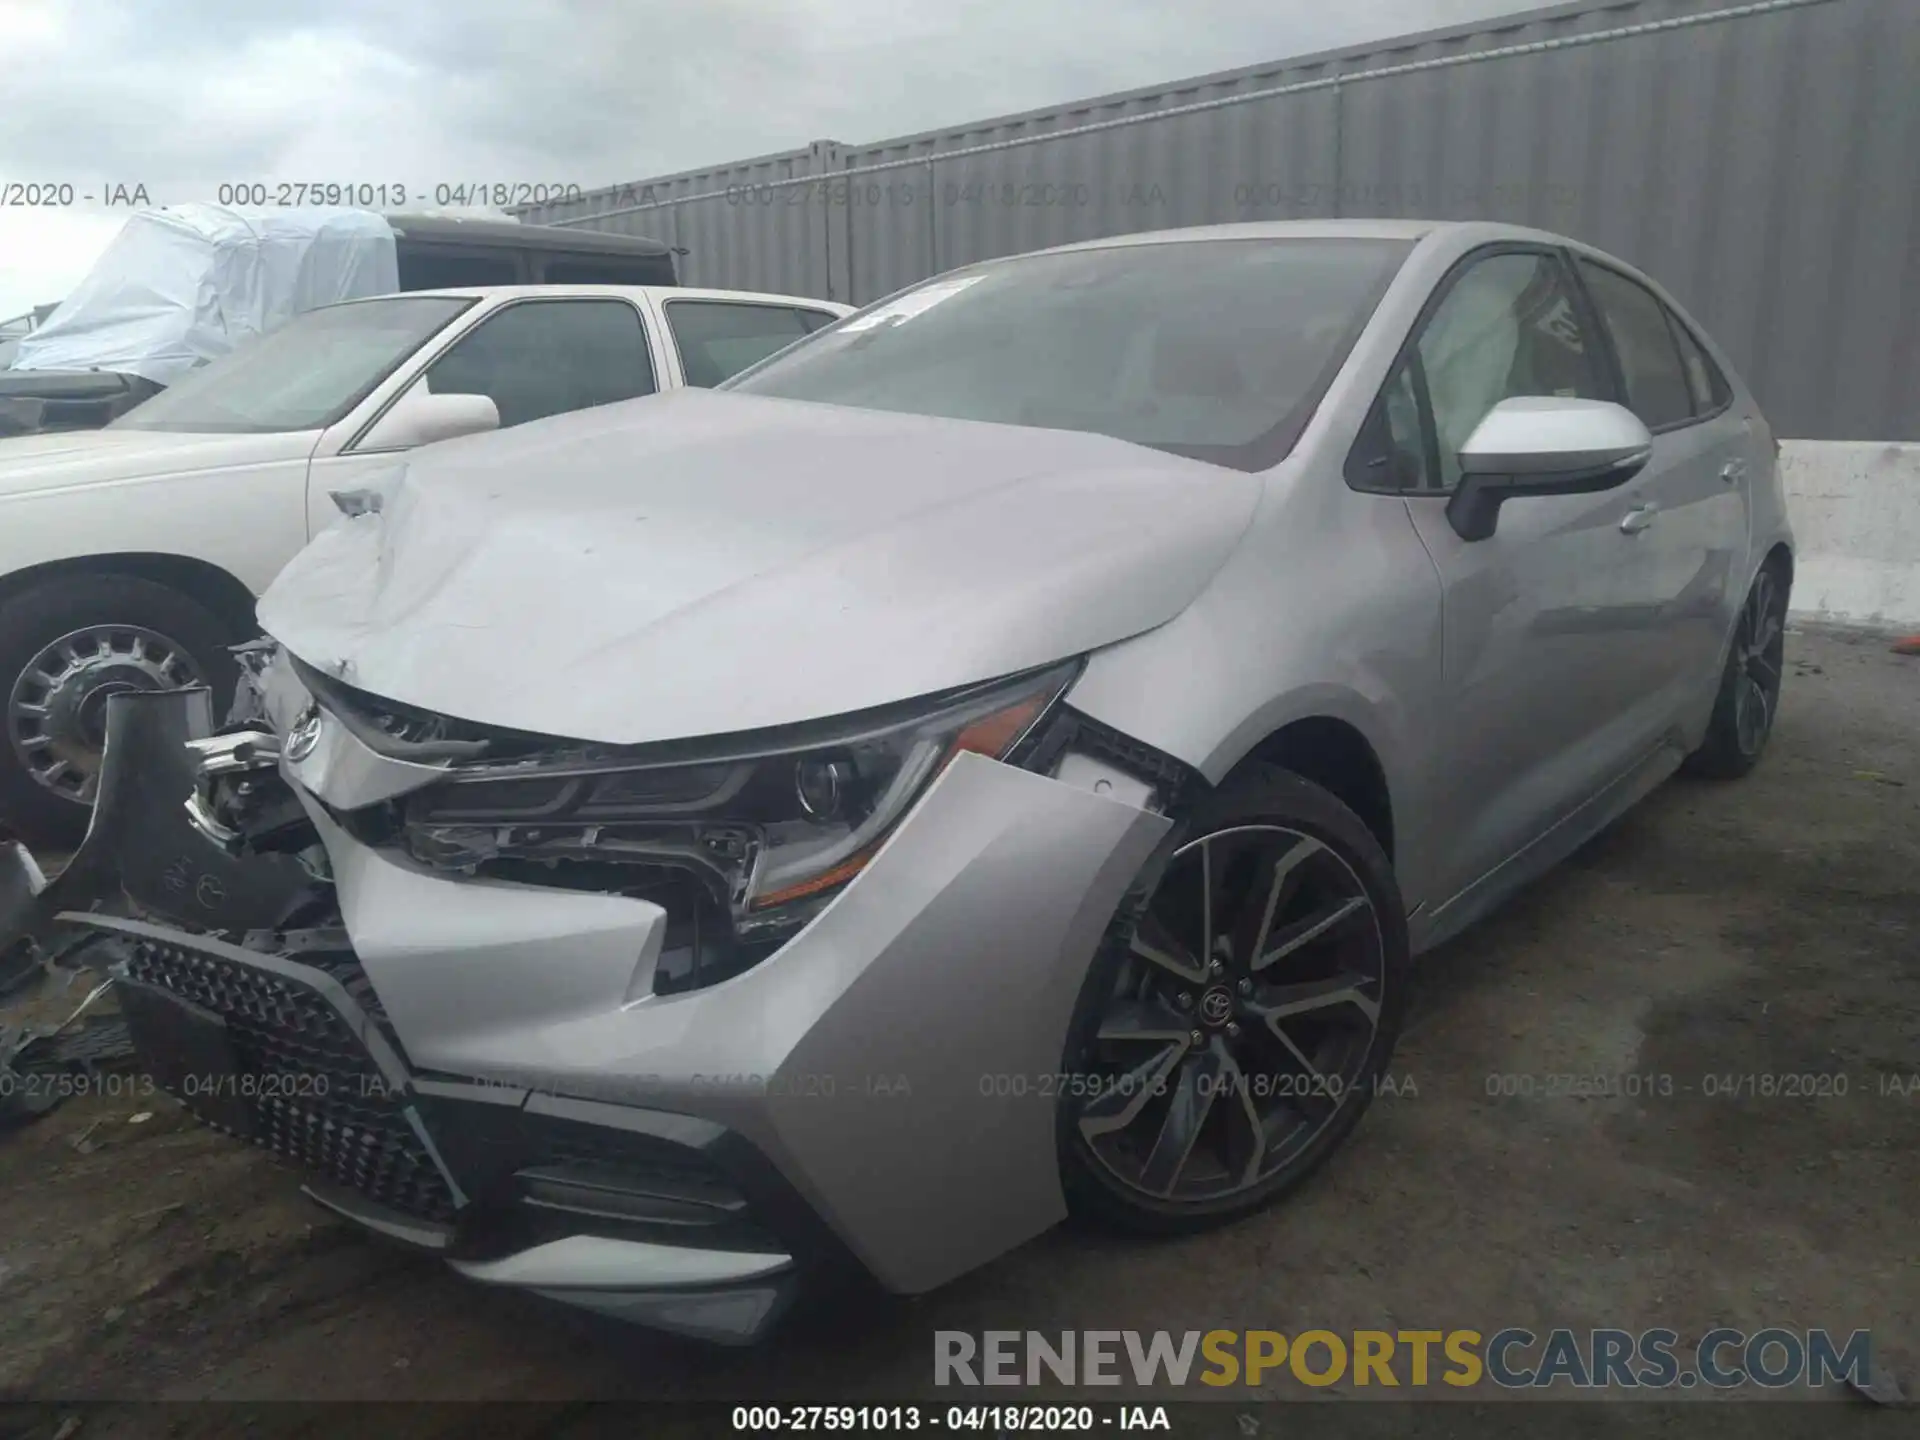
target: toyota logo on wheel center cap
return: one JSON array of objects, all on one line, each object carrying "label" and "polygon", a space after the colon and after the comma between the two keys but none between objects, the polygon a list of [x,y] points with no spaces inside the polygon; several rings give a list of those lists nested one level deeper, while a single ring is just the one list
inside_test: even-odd
[{"label": "toyota logo on wheel center cap", "polygon": [[1199,1002],[1199,1015],[1207,1024],[1216,1026],[1223,1025],[1229,1021],[1233,1013],[1234,1003],[1232,992],[1224,986],[1214,986],[1205,991]]}]

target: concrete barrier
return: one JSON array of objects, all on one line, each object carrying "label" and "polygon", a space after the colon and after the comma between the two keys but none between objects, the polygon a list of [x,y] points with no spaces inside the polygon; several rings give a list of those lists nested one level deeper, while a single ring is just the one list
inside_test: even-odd
[{"label": "concrete barrier", "polygon": [[1816,442],[1787,440],[1782,442],[1781,473],[1797,550],[1792,605],[1796,616],[1848,623],[1882,625],[1920,632],[1920,444],[1869,442]]}]

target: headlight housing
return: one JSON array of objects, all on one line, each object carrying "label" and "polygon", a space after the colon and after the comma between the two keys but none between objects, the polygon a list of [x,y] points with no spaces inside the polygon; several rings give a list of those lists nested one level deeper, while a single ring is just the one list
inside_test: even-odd
[{"label": "headlight housing", "polygon": [[647,748],[640,752],[580,751],[460,767],[450,778],[407,799],[404,821],[406,844],[415,857],[433,864],[479,867],[500,859],[552,864],[583,862],[617,889],[625,866],[665,867],[691,873],[730,911],[736,937],[776,936],[798,926],[865,866],[909,809],[956,756],[967,751],[1005,759],[1035,727],[1077,674],[1078,661],[926,701],[769,735]]}]

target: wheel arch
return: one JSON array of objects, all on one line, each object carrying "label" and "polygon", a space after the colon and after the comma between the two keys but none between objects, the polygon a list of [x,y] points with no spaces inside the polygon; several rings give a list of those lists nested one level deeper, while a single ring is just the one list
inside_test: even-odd
[{"label": "wheel arch", "polygon": [[1334,714],[1314,713],[1293,718],[1262,735],[1227,769],[1222,784],[1251,764],[1267,764],[1286,770],[1327,790],[1358,815],[1378,842],[1390,862],[1396,859],[1396,829],[1392,786],[1377,746],[1354,721]]},{"label": "wheel arch", "polygon": [[257,623],[254,616],[255,596],[248,586],[223,568],[189,556],[159,552],[126,551],[68,557],[28,566],[0,577],[0,605],[46,582],[79,577],[117,575],[146,580],[173,589],[196,601],[231,628],[237,639],[249,638]]},{"label": "wheel arch", "polygon": [[1784,582],[1790,588],[1794,577],[1795,562],[1792,547],[1786,540],[1778,540],[1770,547],[1763,557],[1757,570],[1775,567],[1781,570]]}]

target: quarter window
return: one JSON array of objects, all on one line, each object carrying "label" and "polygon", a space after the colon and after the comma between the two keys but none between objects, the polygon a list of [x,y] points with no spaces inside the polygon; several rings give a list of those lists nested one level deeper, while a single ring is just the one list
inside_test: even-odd
[{"label": "quarter window", "polygon": [[495,401],[502,429],[552,415],[651,394],[656,385],[641,316],[635,306],[619,300],[553,300],[513,303],[486,320],[431,366],[425,379],[432,393],[484,394]]},{"label": "quarter window", "polygon": [[1610,333],[1620,362],[1628,405],[1651,431],[1685,422],[1695,415],[1694,392],[1663,303],[1643,286],[1616,271],[1582,261],[1582,272]]},{"label": "quarter window", "polygon": [[1676,315],[1668,310],[1667,315],[1680,350],[1696,415],[1710,415],[1730,402],[1731,392],[1723,374],[1692,333]]},{"label": "quarter window", "polygon": [[1459,451],[1483,418],[1501,400],[1522,396],[1556,396],[1593,399],[1611,398],[1565,267],[1553,254],[1526,252],[1497,254],[1476,262],[1456,278],[1420,335],[1415,347],[1427,388],[1437,446],[1437,488],[1452,489],[1460,478]]},{"label": "quarter window", "polygon": [[1410,359],[1400,363],[1375,402],[1349,461],[1347,475],[1354,488],[1364,490],[1418,490],[1435,488],[1428,469],[1414,361]]}]

